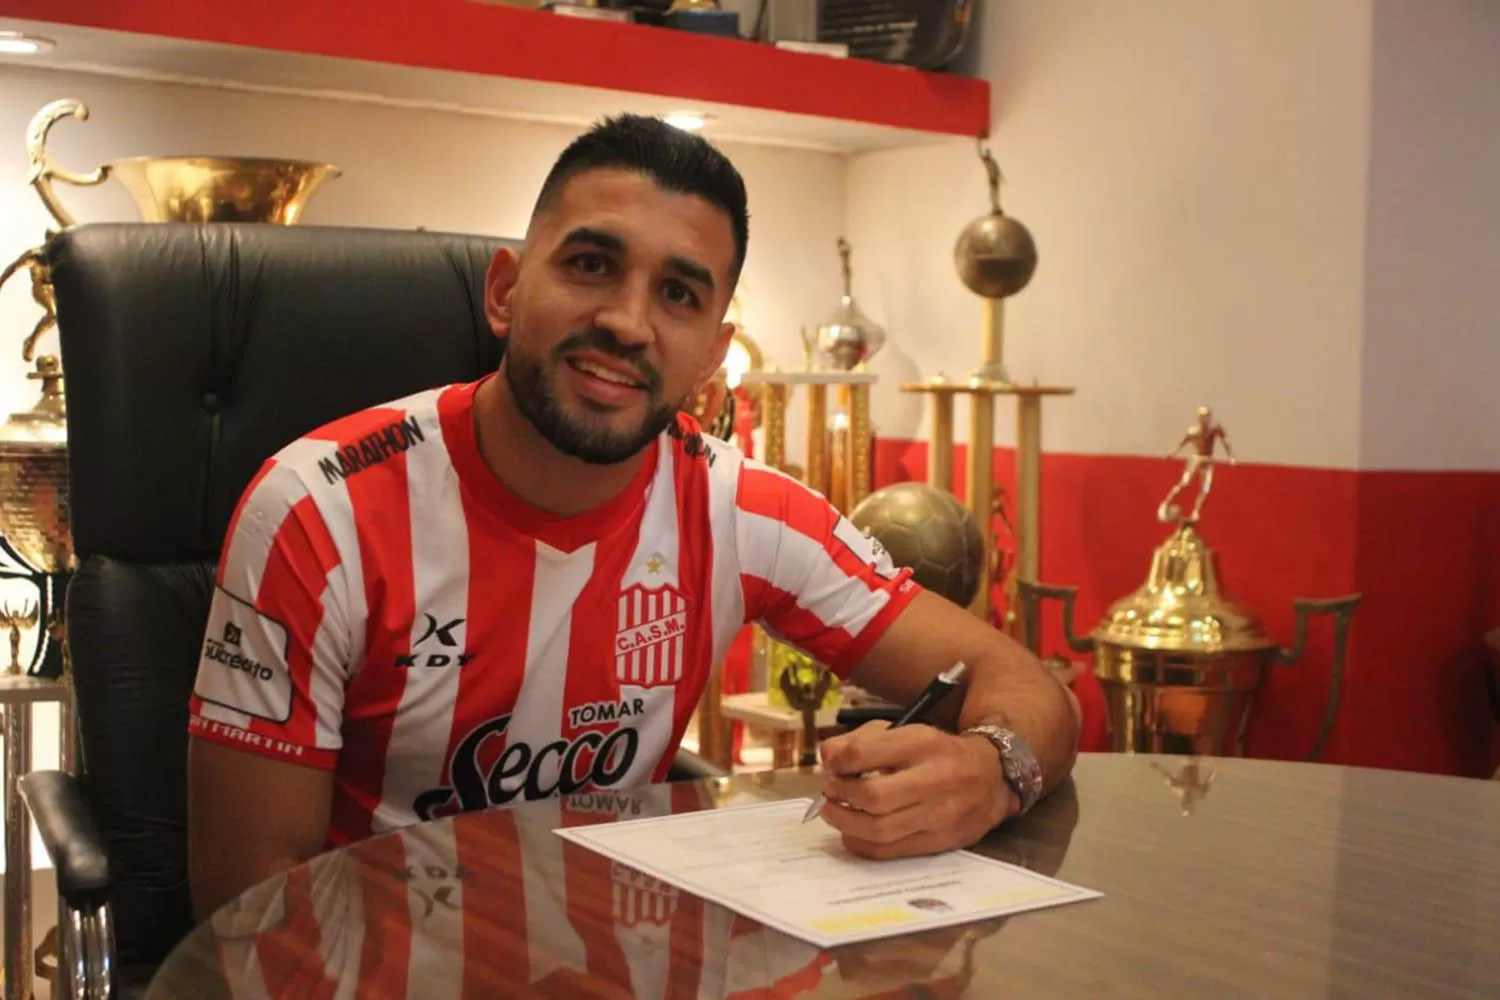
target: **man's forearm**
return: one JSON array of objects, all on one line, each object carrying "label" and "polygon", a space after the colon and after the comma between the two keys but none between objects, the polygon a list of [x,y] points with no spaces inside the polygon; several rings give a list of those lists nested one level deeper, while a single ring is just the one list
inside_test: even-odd
[{"label": "man's forearm", "polygon": [[232,864],[226,864],[227,857],[223,855],[212,861],[195,859],[190,860],[190,889],[195,917],[199,922],[207,921],[219,908],[233,901],[253,886],[289,871],[309,859],[290,856],[260,856],[236,859]]},{"label": "man's forearm", "polygon": [[1000,725],[1014,732],[1031,747],[1043,771],[1044,795],[1055,789],[1070,773],[1076,759],[1082,723],[1076,705],[1067,689],[1042,666],[1030,653],[1006,637],[970,667],[974,670],[960,709],[960,729],[982,724]]}]

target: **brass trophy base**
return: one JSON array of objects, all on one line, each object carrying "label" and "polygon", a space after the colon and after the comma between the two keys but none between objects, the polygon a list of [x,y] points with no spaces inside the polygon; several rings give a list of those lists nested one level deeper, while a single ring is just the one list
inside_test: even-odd
[{"label": "brass trophy base", "polygon": [[1254,697],[1263,684],[1274,661],[1274,650],[1215,656],[1195,656],[1150,651],[1117,649],[1108,657],[1100,656],[1096,673],[1103,690],[1110,725],[1110,751],[1128,753],[1158,753],[1203,756],[1243,756]]},{"label": "brass trophy base", "polygon": [[[1064,386],[1024,385],[975,377],[964,381],[952,381],[939,376],[927,381],[900,385],[901,392],[925,393],[932,397],[932,433],[928,458],[928,483],[936,488],[952,491],[954,398],[962,394],[970,399],[970,427],[967,472],[967,505],[979,523],[986,556],[981,573],[981,583],[969,611],[985,620],[993,608],[991,592],[995,574],[993,517],[995,510],[993,455],[995,436],[995,398],[1007,396],[1016,398],[1017,456],[1016,472],[1017,486],[1015,530],[1017,554],[1009,576],[1036,579],[1040,576],[1041,500],[1041,402],[1047,396],[1070,396],[1077,390]],[[1007,602],[1006,631],[1025,645],[1024,621],[1012,596]]]},{"label": "brass trophy base", "polygon": [[1114,602],[1089,636],[1077,636],[1073,620],[1076,587],[1043,585],[1027,578],[1017,580],[1018,605],[1034,650],[1039,656],[1040,606],[1048,598],[1062,603],[1064,638],[1071,651],[1093,654],[1094,672],[1104,691],[1110,730],[1110,749],[1116,752],[1181,754],[1207,756],[1245,756],[1247,734],[1257,693],[1267,681],[1271,667],[1296,663],[1303,655],[1310,616],[1327,615],[1333,618],[1333,659],[1323,722],[1307,759],[1317,759],[1329,739],[1340,704],[1349,625],[1362,596],[1294,600],[1295,634],[1291,649],[1280,648],[1251,612],[1227,596],[1220,585],[1217,557],[1192,524],[1182,522],[1156,548],[1145,581],[1135,592]]}]

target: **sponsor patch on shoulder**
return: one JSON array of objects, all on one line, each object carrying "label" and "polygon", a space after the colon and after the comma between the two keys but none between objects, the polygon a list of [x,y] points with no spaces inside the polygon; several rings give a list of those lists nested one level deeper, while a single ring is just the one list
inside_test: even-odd
[{"label": "sponsor patch on shoulder", "polygon": [[287,664],[288,632],[282,623],[258,611],[254,605],[217,586],[202,646],[196,692],[203,700],[270,722],[283,723],[289,719],[292,699],[292,685]]},{"label": "sponsor patch on shoulder", "polygon": [[898,570],[884,546],[870,534],[859,529],[846,517],[840,516],[837,521],[833,530],[834,536],[860,560],[872,569],[878,575],[886,579],[894,579]]}]

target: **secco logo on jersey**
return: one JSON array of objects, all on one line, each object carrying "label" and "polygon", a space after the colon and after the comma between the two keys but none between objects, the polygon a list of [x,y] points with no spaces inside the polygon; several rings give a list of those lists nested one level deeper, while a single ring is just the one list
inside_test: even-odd
[{"label": "secco logo on jersey", "polygon": [[577,792],[587,787],[600,788],[617,784],[628,774],[638,752],[639,735],[635,729],[621,727],[607,734],[595,731],[585,732],[570,740],[560,739],[537,748],[525,743],[509,743],[487,769],[481,764],[481,752],[487,740],[504,736],[512,717],[507,715],[483,723],[470,732],[456,748],[447,769],[450,785],[424,791],[414,801],[413,810],[422,821],[508,803],[517,799],[532,800]]},{"label": "secco logo on jersey", "polygon": [[682,679],[687,618],[687,601],[679,591],[669,585],[650,589],[635,583],[620,593],[618,605],[618,629],[615,639],[616,678],[621,683],[645,687],[676,683]]}]

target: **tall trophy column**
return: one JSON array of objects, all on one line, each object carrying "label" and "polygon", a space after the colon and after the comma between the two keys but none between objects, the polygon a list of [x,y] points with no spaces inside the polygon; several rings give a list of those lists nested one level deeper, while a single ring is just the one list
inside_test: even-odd
[{"label": "tall trophy column", "polygon": [[933,398],[928,480],[931,485],[951,491],[954,414],[953,396],[962,394],[969,398],[970,418],[966,505],[979,523],[986,553],[979,590],[969,607],[975,615],[988,620],[993,609],[993,576],[996,570],[994,526],[997,493],[993,467],[995,396],[1011,396],[1016,398],[1016,513],[1014,518],[1017,553],[1006,575],[1004,628],[1024,643],[1025,621],[1018,611],[1014,585],[1019,571],[1033,576],[1041,570],[1041,403],[1044,396],[1073,394],[1072,387],[1020,384],[1012,379],[1004,364],[1004,300],[1026,288],[1039,261],[1034,240],[1024,225],[1003,213],[999,201],[1000,170],[993,156],[981,141],[978,154],[987,172],[991,211],[970,223],[961,233],[954,248],[955,266],[964,285],[983,298],[980,364],[967,381],[952,381],[940,375],[924,382],[901,385],[902,391],[930,394]]}]

